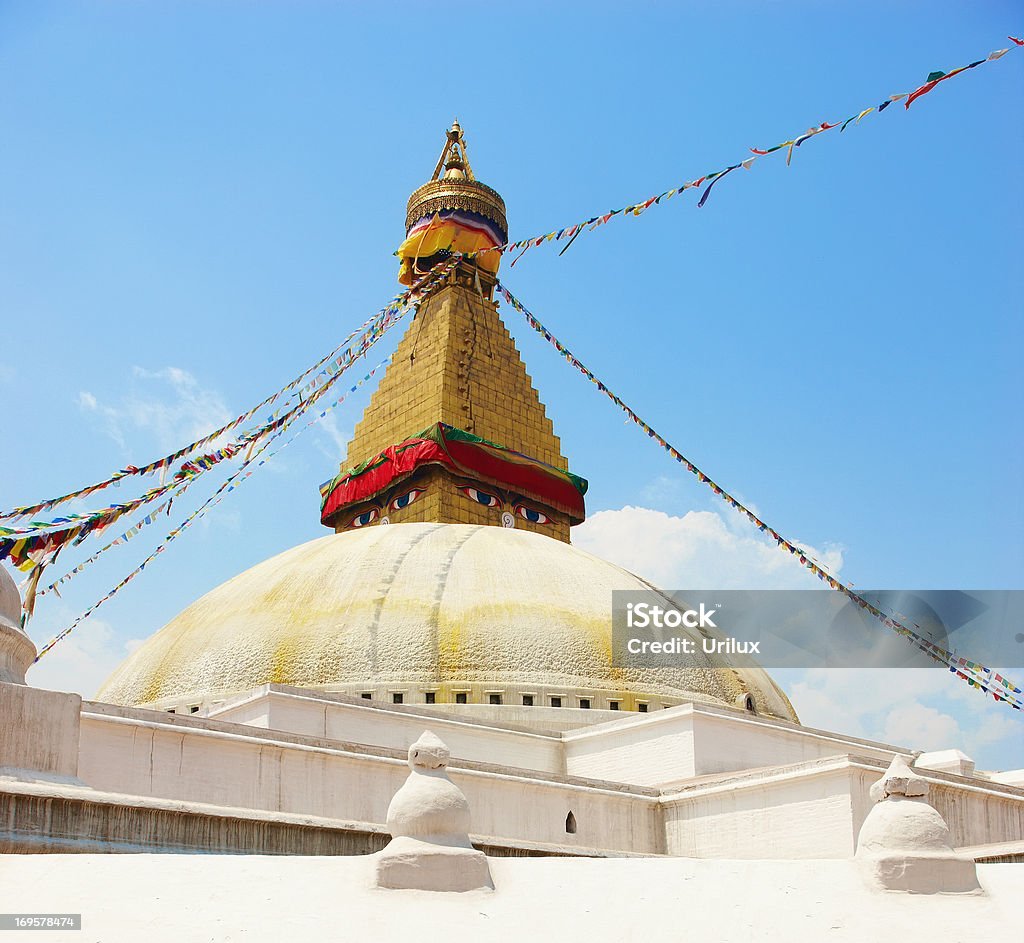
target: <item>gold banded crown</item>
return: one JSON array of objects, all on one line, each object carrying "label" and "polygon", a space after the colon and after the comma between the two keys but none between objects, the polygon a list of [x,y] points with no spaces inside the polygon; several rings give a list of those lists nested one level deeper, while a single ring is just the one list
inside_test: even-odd
[{"label": "gold banded crown", "polygon": [[407,204],[406,232],[418,221],[437,212],[447,210],[462,210],[478,214],[497,224],[504,240],[508,232],[505,203],[497,191],[477,180],[472,172],[461,127],[456,118],[447,134],[445,143],[431,179],[412,193]]}]

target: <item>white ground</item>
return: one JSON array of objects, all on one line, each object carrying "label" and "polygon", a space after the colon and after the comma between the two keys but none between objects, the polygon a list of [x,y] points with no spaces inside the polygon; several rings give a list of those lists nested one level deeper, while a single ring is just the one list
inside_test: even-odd
[{"label": "white ground", "polygon": [[891,940],[974,941],[987,934],[1009,938],[1020,928],[1024,867],[1018,864],[982,865],[978,872],[987,894],[917,896],[867,890],[851,860],[805,861],[743,861],[676,859],[489,859],[496,890],[454,894],[385,890],[369,887],[369,857],[294,857],[187,855],[0,855],[0,913],[82,913],[83,931],[41,931],[30,939],[84,942],[245,941],[252,943],[318,940],[512,940],[652,943],[657,940],[743,941],[887,941]]}]

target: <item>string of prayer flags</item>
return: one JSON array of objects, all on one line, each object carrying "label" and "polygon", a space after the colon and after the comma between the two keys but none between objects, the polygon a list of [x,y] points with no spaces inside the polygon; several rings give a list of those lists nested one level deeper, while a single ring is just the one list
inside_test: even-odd
[{"label": "string of prayer flags", "polygon": [[[406,312],[407,305],[392,302],[367,321],[358,340],[333,359],[323,381],[319,376],[305,388],[308,393],[289,409],[281,408],[260,428],[242,433],[236,441],[212,452],[195,457],[183,463],[171,480],[147,490],[139,497],[85,514],[73,514],[43,522],[31,522],[27,527],[0,527],[0,561],[9,557],[16,567],[25,571],[49,565],[69,543],[78,544],[91,535],[101,533],[118,519],[161,497],[178,494],[199,476],[225,460],[234,458],[245,449],[250,455],[256,443],[289,422],[308,408]],[[399,296],[405,303],[421,297],[436,285],[459,260],[453,259],[439,265]]]},{"label": "string of prayer flags", "polygon": [[162,489],[151,489],[138,498],[94,512],[90,515],[77,517],[70,523],[51,530],[43,530],[42,526],[22,531],[8,528],[0,529],[0,561],[9,558],[15,567],[24,571],[52,562],[66,545],[80,543],[90,535],[100,533],[122,516],[132,513],[156,497],[169,491],[180,493],[192,482],[194,476],[186,475]]},{"label": "string of prayer flags", "polygon": [[54,561],[63,548],[69,544],[77,545],[93,534],[100,534],[120,518],[165,495],[177,496],[181,494],[204,472],[224,461],[235,457],[246,445],[250,445],[277,426],[279,420],[245,436],[237,442],[184,463],[170,481],[160,486],[149,489],[137,498],[84,514],[73,514],[46,522],[33,522],[29,526],[20,528],[0,527],[0,561],[8,557],[17,568],[28,571],[38,566],[45,566]]},{"label": "string of prayer flags", "polygon": [[[99,600],[87,609],[39,651],[36,662],[100,607],[140,574],[170,543],[245,480],[254,473],[248,468],[255,462],[257,467],[264,465],[272,456],[287,446],[304,431],[323,418],[346,398],[347,392],[325,408],[278,449],[261,459],[262,453],[300,416],[312,409],[319,399],[327,393],[349,365],[343,367],[309,398],[301,402],[275,425],[275,430],[216,491],[209,499],[167,535],[164,541],[121,581]],[[402,295],[408,303],[392,311],[392,305],[382,311],[360,345],[360,356],[384,336],[404,315],[410,308],[415,309],[440,284],[444,282],[460,260],[457,256],[440,262]],[[35,596],[35,587],[43,568],[38,565],[31,575],[31,595],[22,617],[23,625],[32,614]],[[359,380],[348,392],[354,392],[373,376],[387,361],[385,360]]]},{"label": "string of prayer flags", "polygon": [[591,371],[534,316],[502,283],[498,282],[495,286],[508,303],[523,315],[529,325],[549,342],[563,358],[587,378],[635,424],[650,438],[657,442],[670,456],[733,508],[745,516],[762,532],[767,534],[782,549],[793,555],[799,563],[832,589],[842,593],[858,606],[868,611],[887,627],[906,639],[929,657],[954,671],[961,671],[968,676],[972,685],[1019,710],[1024,709],[1024,700],[1018,697],[1020,691],[1009,682],[1000,690],[993,690],[990,670],[970,662],[965,664],[952,653],[936,645],[854,591],[850,585],[835,578],[803,549],[781,535],[671,445]]},{"label": "string of prayer flags", "polygon": [[[47,643],[38,653],[35,659],[36,663],[73,631],[79,625],[144,571],[146,566],[165,550],[168,545],[197,520],[206,509],[215,503],[219,503],[219,499],[226,491],[227,485],[234,482],[243,472],[269,445],[278,436],[283,434],[285,427],[281,427],[273,436],[261,445],[259,449],[236,470],[207,501],[168,534],[162,543],[124,578],[96,602],[75,618],[73,622]],[[27,607],[23,619],[23,624],[31,617],[32,613]],[[249,477],[250,471],[242,477]]]},{"label": "string of prayer flags", "polygon": [[[370,320],[359,341],[334,360],[326,381],[312,385],[313,393],[256,432],[245,433],[241,441],[248,444],[244,469],[253,458],[253,449],[258,442],[265,440],[258,453],[297,418],[312,408],[358,358],[362,356],[411,309],[415,307],[447,278],[459,261],[457,257],[440,262],[401,295],[404,303],[400,305],[389,304]],[[117,514],[100,514],[100,519],[77,523],[71,528],[72,534],[45,530],[62,519],[32,526],[43,532],[18,537],[7,544],[0,538],[0,550],[15,555],[22,568],[30,571],[23,607],[22,626],[32,617],[40,576],[45,566],[55,561],[61,549],[71,538],[80,543],[90,532],[99,533],[128,510],[119,505]],[[217,463],[208,455],[190,462],[168,487],[186,489],[200,474]],[[119,538],[49,587],[47,592],[76,575],[105,550],[122,542]],[[162,492],[162,487],[150,491],[130,504],[132,510],[149,501]],[[98,605],[113,595],[143,569],[147,561],[113,590]],[[326,415],[332,406],[321,412],[314,422]],[[143,521],[148,524],[158,512],[154,512]],[[55,542],[54,533],[62,537],[58,546]],[[232,457],[242,451],[240,447],[232,450]],[[166,543],[154,552],[163,552]],[[35,542],[31,548],[26,547],[29,541]],[[368,377],[355,384],[360,386]],[[234,489],[233,483],[225,493]]]},{"label": "string of prayer flags", "polygon": [[[14,508],[0,514],[0,520],[15,520],[44,511],[72,500],[86,497],[109,486],[119,484],[125,477],[142,476],[160,472],[163,477],[174,463],[209,444],[247,421],[262,408],[290,391],[295,383],[300,381],[311,371],[307,371],[291,384],[268,397],[259,404],[213,432],[159,459],[142,466],[128,465],[107,479],[54,498],[47,499],[36,504]],[[316,369],[318,364],[309,370]]]},{"label": "string of prayer flags", "polygon": [[[711,186],[732,170],[741,166],[749,170],[757,157],[763,157],[785,149],[787,166],[791,165],[795,150],[813,137],[837,127],[843,132],[852,124],[855,128],[863,118],[873,113],[879,114],[896,102],[903,101],[905,111],[915,101],[932,90],[940,83],[986,63],[1000,60],[1010,49],[995,50],[986,57],[947,72],[935,71],[929,74],[924,84],[911,92],[894,94],[881,103],[863,109],[841,121],[832,122],[824,121],[791,138],[771,147],[763,148],[751,147],[750,152],[755,156],[694,179],[630,205],[598,215],[541,235],[536,235],[517,241],[477,250],[478,256],[491,252],[505,253],[512,252],[519,253],[509,266],[513,268],[528,251],[547,242],[567,241],[558,255],[562,255],[584,230],[591,232],[615,218],[627,216],[638,217],[654,205],[661,205],[680,193],[708,184],[697,205],[703,207],[711,191]],[[1017,37],[1009,36],[1015,47],[1024,45]]]},{"label": "string of prayer flags", "polygon": [[[45,511],[72,500],[86,497],[128,478],[161,473],[161,485],[167,472],[176,462],[204,448],[251,419],[262,409],[283,397],[305,399],[320,385],[365,351],[368,339],[387,316],[411,303],[437,275],[433,271],[420,279],[418,283],[400,292],[382,309],[370,317],[358,328],[352,332],[333,350],[282,388],[220,428],[166,456],[142,466],[128,465],[107,479],[60,496],[0,513],[0,521],[16,521]],[[266,428],[290,407],[289,401],[265,419],[262,428]],[[38,525],[33,530],[67,520],[77,519],[74,514],[65,518]],[[242,434],[245,446],[251,446],[253,433],[247,438]],[[202,459],[196,463],[201,470],[207,470]],[[0,535],[14,532],[0,528]],[[357,337],[361,339],[354,345],[349,345]],[[159,493],[151,489],[151,495]]]},{"label": "string of prayer flags", "polygon": [[71,579],[87,568],[99,558],[105,552],[115,547],[120,546],[137,536],[145,527],[156,521],[159,515],[165,511],[169,514],[174,500],[170,498],[151,511],[143,518],[116,538],[102,547],[55,581],[36,593],[37,597],[41,597],[52,591],[60,595],[58,587]]},{"label": "string of prayer flags", "polygon": [[[387,363],[385,359],[299,430],[278,448],[264,457],[260,457],[278,437],[284,434],[290,424],[284,424],[250,456],[245,461],[205,502],[168,533],[164,540],[136,567],[114,587],[77,617],[39,651],[35,660],[37,662],[99,608],[144,571],[145,567],[159,556],[169,544],[216,506],[230,493],[253,474],[253,470],[248,470],[250,466],[260,467],[289,445],[303,432],[317,422],[359,388]],[[312,399],[307,405],[307,410],[312,404]]]},{"label": "string of prayer flags", "polygon": [[712,189],[717,182],[733,170],[741,165],[737,164],[732,166],[731,166],[719,174],[712,175],[714,178],[704,191],[698,202],[697,207],[699,208],[703,207]]}]

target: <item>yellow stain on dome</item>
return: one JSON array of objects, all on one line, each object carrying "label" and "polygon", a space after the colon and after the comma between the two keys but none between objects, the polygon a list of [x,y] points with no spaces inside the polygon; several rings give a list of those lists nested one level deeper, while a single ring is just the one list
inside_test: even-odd
[{"label": "yellow stain on dome", "polygon": [[274,653],[271,673],[268,681],[272,683],[279,683],[284,684],[291,683],[297,673],[298,658],[297,654],[300,648],[301,642],[294,634],[282,639]]},{"label": "yellow stain on dome", "polygon": [[[327,536],[280,554],[235,577],[194,603],[130,655],[101,688],[97,698],[113,703],[158,707],[171,701],[231,697],[270,682],[309,687],[379,686],[397,683],[459,685],[493,681],[512,686],[539,684],[560,685],[569,690],[619,690],[631,698],[655,697],[732,704],[739,686],[736,677],[695,664],[678,668],[622,669],[612,664],[611,591],[650,589],[642,579],[568,544],[530,532],[484,525],[405,523]],[[797,719],[787,699],[761,667],[741,668],[742,686],[753,694],[763,712],[791,720]]]},{"label": "yellow stain on dome", "polygon": [[446,674],[459,672],[463,667],[461,656],[462,648],[462,622],[450,622],[444,629],[438,628],[438,674],[443,678]]}]

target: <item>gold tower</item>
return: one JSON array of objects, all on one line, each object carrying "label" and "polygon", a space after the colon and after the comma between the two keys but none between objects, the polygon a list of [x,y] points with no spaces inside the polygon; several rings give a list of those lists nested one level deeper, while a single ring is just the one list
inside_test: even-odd
[{"label": "gold tower", "polygon": [[420,306],[355,431],[340,475],[323,490],[322,522],[339,532],[380,523],[421,522],[487,524],[531,530],[568,542],[570,525],[581,522],[586,482],[570,474],[559,441],[514,342],[499,315],[492,295],[501,252],[485,250],[508,239],[504,202],[496,191],[474,179],[461,129],[457,120],[449,131],[432,179],[413,193],[409,201],[400,280],[410,281],[456,251],[467,254]]}]

